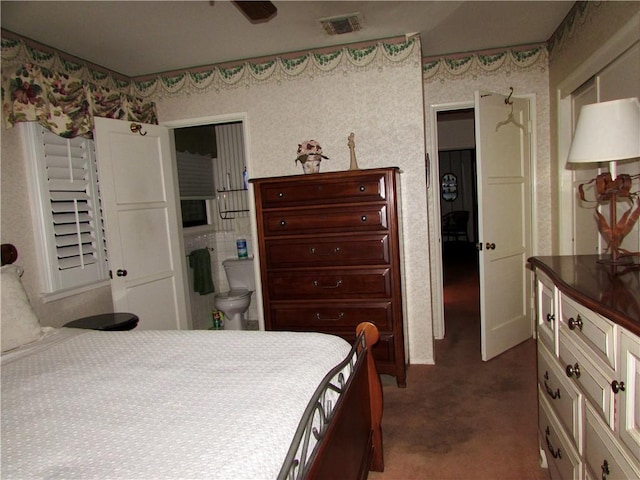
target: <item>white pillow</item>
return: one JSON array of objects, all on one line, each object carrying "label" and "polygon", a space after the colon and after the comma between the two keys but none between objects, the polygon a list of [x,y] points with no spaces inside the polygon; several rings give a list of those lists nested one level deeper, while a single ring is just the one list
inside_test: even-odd
[{"label": "white pillow", "polygon": [[25,291],[20,280],[23,270],[15,265],[0,266],[1,311],[1,326],[0,335],[2,352],[13,349],[38,340],[42,337],[42,330],[37,317],[32,309]]}]

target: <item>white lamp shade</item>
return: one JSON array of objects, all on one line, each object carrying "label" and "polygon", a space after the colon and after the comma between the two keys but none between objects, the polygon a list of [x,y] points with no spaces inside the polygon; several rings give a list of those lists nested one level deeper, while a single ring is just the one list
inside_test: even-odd
[{"label": "white lamp shade", "polygon": [[617,100],[587,105],[582,107],[574,134],[567,161],[573,163],[607,162],[640,157],[640,103],[638,98],[626,98],[628,99]]}]

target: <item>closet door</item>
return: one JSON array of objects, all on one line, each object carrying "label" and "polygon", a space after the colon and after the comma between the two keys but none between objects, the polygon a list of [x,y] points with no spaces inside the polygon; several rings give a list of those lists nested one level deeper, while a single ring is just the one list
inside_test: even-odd
[{"label": "closet door", "polygon": [[[637,42],[574,92],[572,94],[572,120],[574,129],[582,106],[589,104],[633,97],[640,97],[640,42]],[[608,169],[608,165],[602,163],[601,168],[596,164],[584,164],[580,165],[571,165],[568,169],[571,173],[573,220],[572,230],[573,238],[573,254],[602,254],[608,245],[599,234],[594,216],[595,203],[594,184],[585,185],[585,197],[591,202],[582,202],[577,194],[579,185],[586,183]],[[632,251],[640,251],[640,222],[637,222],[632,231],[625,238],[620,247]],[[640,159],[617,162],[617,173],[635,175],[640,174]],[[630,208],[630,203],[622,201],[618,203],[618,216]],[[601,205],[598,211],[606,218],[610,217],[608,205]],[[640,191],[640,179],[635,178],[632,191]]]},{"label": "closet door", "polygon": [[[595,197],[595,183],[586,185],[589,181],[597,176],[601,171],[597,164],[584,163],[571,165],[572,179],[571,183],[573,212],[572,234],[574,249],[573,254],[580,255],[599,254],[607,246],[602,244],[602,238],[598,233],[597,225],[594,219],[594,203],[580,201],[578,194],[579,185],[584,184],[585,198],[591,199]],[[597,86],[594,78],[573,94],[572,103],[573,107],[572,132],[574,131],[581,108],[585,105],[596,103],[598,98]]]},{"label": "closet door", "polygon": [[[599,102],[618,99],[636,97],[640,98],[640,42],[638,42],[605,69],[599,76]],[[636,222],[634,228],[625,238],[620,247],[632,251],[640,251],[640,222]],[[618,162],[617,169],[618,174],[640,175],[640,158],[635,160]],[[618,216],[630,208],[630,202],[618,204]],[[636,192],[640,190],[640,178],[635,178],[632,190]],[[608,216],[608,210],[607,210],[604,214]]]}]

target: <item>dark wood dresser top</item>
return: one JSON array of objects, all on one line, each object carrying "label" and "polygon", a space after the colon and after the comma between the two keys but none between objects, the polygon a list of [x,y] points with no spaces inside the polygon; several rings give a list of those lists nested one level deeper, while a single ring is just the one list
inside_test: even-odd
[{"label": "dark wood dresser top", "polygon": [[621,267],[615,267],[597,262],[599,255],[578,255],[576,256],[539,256],[529,258],[529,262],[536,268],[540,269],[550,277],[561,291],[592,310],[640,336],[640,273],[638,269],[624,272]]}]

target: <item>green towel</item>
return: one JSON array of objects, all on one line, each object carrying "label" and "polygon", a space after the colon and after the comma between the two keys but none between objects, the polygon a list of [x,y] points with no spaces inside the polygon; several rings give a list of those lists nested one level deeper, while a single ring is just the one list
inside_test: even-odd
[{"label": "green towel", "polygon": [[211,270],[211,261],[209,252],[207,248],[191,251],[189,258],[190,267],[194,269],[194,291],[199,293],[201,295],[205,295],[214,292],[214,287]]}]

